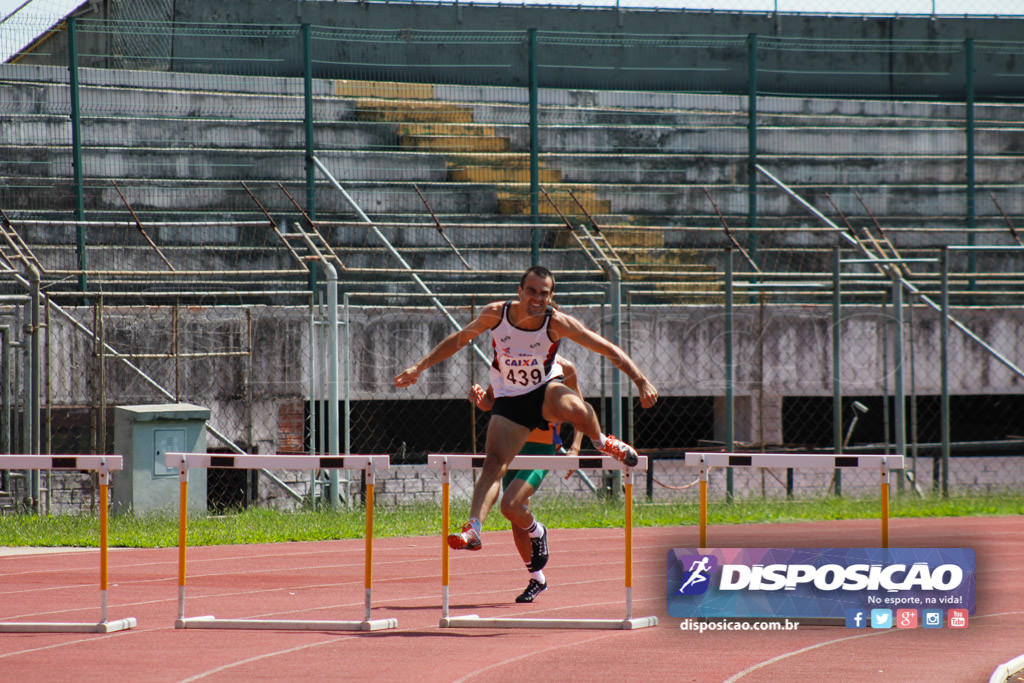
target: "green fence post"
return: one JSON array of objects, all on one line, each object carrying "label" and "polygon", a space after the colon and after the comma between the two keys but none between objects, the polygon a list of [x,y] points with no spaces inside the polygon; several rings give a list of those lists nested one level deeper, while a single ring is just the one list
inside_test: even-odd
[{"label": "green fence post", "polygon": [[[611,341],[620,348],[624,348],[623,337],[621,305],[622,301],[622,284],[620,271],[614,265],[608,264],[606,270],[609,283],[609,291],[611,315],[610,325],[611,331]],[[611,432],[621,438],[624,434],[623,427],[623,396],[622,385],[625,374],[617,368],[613,368],[611,376]],[[610,498],[614,499],[618,497],[622,483],[622,472],[612,470],[609,474],[607,490]]]},{"label": "green fence post", "polygon": [[[733,452],[735,448],[734,382],[733,341],[733,331],[734,317],[733,313],[734,283],[733,250],[730,246],[726,251],[725,336],[724,342],[725,346],[726,435],[726,452]],[[729,467],[726,471],[726,500],[732,503],[734,492],[733,468]]]},{"label": "green fence post", "polygon": [[[306,190],[306,214],[315,221],[316,215],[316,196],[315,192],[316,168],[313,159],[315,154],[314,141],[314,125],[312,81],[312,37],[310,24],[305,23],[301,25],[303,56],[304,95],[304,115]],[[317,287],[318,268],[309,268],[308,283],[310,290],[315,292]]]},{"label": "green fence post", "polygon": [[[69,17],[67,21],[68,33],[68,60],[70,92],[72,147],[75,217],[76,221],[84,221],[84,206],[83,167],[81,128],[81,118],[79,92],[77,34],[77,21],[75,17]],[[76,245],[77,267],[80,271],[85,271],[87,264],[85,246],[84,228],[80,224],[76,226]],[[80,291],[86,291],[88,282],[83,272],[78,277]]]},{"label": "green fence post", "polygon": [[[966,216],[968,245],[975,245],[974,229],[976,225],[975,151],[975,113],[974,42],[972,38],[967,38],[964,45],[965,55],[965,114],[966,156],[965,160],[966,172]],[[977,258],[971,250],[968,254],[968,272],[974,274],[977,269]],[[970,288],[974,290],[975,282],[973,277],[970,282]]]},{"label": "green fence post", "polygon": [[[833,250],[833,291],[832,314],[832,356],[833,392],[833,429],[834,453],[838,455],[843,453],[842,416],[841,357],[841,336],[840,332],[841,312],[841,289],[840,262],[841,250],[837,245]],[[842,471],[837,467],[834,471],[834,492],[837,497],[842,495]]]},{"label": "green fence post", "polygon": [[[757,228],[757,176],[756,165],[758,161],[757,152],[757,61],[758,37],[756,33],[750,33],[747,40],[748,50],[748,119],[747,123],[748,147],[747,183],[748,187],[748,213],[747,224],[749,228]],[[752,232],[748,238],[748,249],[753,259],[756,253],[757,243],[756,233]]]},{"label": "green fence post", "polygon": [[311,25],[305,22],[302,26],[304,88],[304,121],[305,143],[306,193],[306,212],[311,218],[316,219],[316,202],[315,189],[316,169],[312,159],[315,154],[314,143],[314,124],[313,101],[312,72],[312,44]]},{"label": "green fence post", "polygon": [[[906,425],[905,418],[906,400],[904,384],[904,312],[903,285],[899,270],[894,266],[891,272],[895,331],[893,352],[894,360],[894,391],[895,395],[894,416],[896,451],[897,455],[906,457]],[[904,487],[904,471],[900,470],[898,477],[897,488],[901,492]]]},{"label": "green fence post", "polygon": [[940,412],[941,446],[941,493],[943,497],[948,497],[948,474],[951,445],[950,424],[951,417],[950,412],[949,385],[948,379],[949,367],[949,349],[948,344],[950,312],[949,307],[949,254],[948,247],[943,246],[940,256],[941,270],[941,312],[940,335],[940,365],[941,389]]},{"label": "green fence post", "polygon": [[530,163],[530,195],[531,223],[535,226],[531,234],[531,263],[536,266],[539,262],[540,234],[536,227],[539,222],[539,153],[538,108],[537,57],[537,29],[532,28],[528,30],[528,71],[529,105]]}]

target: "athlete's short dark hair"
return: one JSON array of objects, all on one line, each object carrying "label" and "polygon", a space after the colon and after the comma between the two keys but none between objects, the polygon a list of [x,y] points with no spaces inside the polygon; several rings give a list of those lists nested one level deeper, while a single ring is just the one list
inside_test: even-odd
[{"label": "athlete's short dark hair", "polygon": [[521,278],[520,283],[520,287],[524,286],[527,277],[532,274],[542,278],[550,278],[552,283],[552,290],[554,289],[555,279],[553,274],[550,270],[543,266],[535,265],[527,269]]}]

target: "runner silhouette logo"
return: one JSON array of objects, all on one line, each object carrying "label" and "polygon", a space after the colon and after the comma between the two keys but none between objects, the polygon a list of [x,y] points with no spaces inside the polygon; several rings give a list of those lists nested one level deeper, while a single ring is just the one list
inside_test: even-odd
[{"label": "runner silhouette logo", "polygon": [[706,592],[711,583],[710,577],[717,564],[717,557],[710,555],[693,555],[680,558],[680,564],[684,571],[681,584],[677,592],[682,595],[698,595]]}]

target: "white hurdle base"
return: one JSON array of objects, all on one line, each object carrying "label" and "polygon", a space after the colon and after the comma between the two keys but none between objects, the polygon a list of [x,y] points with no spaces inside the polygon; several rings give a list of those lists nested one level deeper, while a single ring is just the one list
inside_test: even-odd
[{"label": "white hurdle base", "polygon": [[453,617],[441,618],[439,626],[443,628],[538,628],[561,629],[618,630],[633,630],[655,626],[659,623],[655,616],[627,619],[596,619],[578,618],[556,619],[534,618],[482,618],[476,615],[466,615]]},{"label": "white hurdle base", "polygon": [[281,620],[281,618],[216,618],[212,616],[191,616],[174,621],[174,629],[250,629],[256,631],[380,631],[397,628],[399,622],[394,618],[380,618],[359,622],[338,622],[309,620]]},{"label": "white hurdle base", "polygon": [[108,633],[131,629],[138,625],[134,616],[118,620],[95,623],[43,622],[14,622],[0,623],[0,633]]},{"label": "white hurdle base", "polygon": [[397,619],[392,618],[358,621],[304,620],[237,619],[218,619],[212,616],[202,616],[175,620],[175,629],[237,629],[270,630],[327,631],[361,631],[365,632],[397,628]]}]

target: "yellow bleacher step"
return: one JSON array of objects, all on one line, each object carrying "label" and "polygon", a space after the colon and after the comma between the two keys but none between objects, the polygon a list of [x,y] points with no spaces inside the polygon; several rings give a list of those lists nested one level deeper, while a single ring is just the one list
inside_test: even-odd
[{"label": "yellow bleacher step", "polygon": [[[516,193],[508,192],[498,192],[498,207],[499,213],[510,215],[530,214],[531,210],[529,193],[524,191]],[[606,214],[611,212],[611,204],[610,200],[599,199],[593,191],[576,191],[576,196],[590,214]],[[569,217],[579,212],[579,205],[569,196],[552,196],[561,213]],[[558,215],[555,210],[545,198],[541,197],[538,206],[538,213],[546,215]]]},{"label": "yellow bleacher step", "polygon": [[467,123],[427,122],[410,122],[399,124],[396,129],[399,136],[439,136],[443,135],[454,136],[468,136],[491,137],[495,136],[494,126],[481,124]]},{"label": "yellow bleacher step", "polygon": [[339,97],[349,97],[364,98],[368,97],[413,100],[431,100],[435,98],[433,85],[429,84],[383,81],[369,81],[338,79],[335,82],[335,95]]},{"label": "yellow bleacher step", "polygon": [[[604,227],[599,232],[627,264],[631,259],[626,256],[632,256],[634,261],[642,260],[646,253],[653,251],[664,251],[664,235],[661,231],[644,229]],[[579,209],[573,201],[573,214],[579,214]],[[562,240],[571,240],[571,236],[565,235]],[[574,221],[574,226],[578,224],[582,221]],[[577,216],[573,215],[571,220]],[[589,225],[587,221],[582,222]]]},{"label": "yellow bleacher step", "polygon": [[[448,179],[454,182],[465,182],[495,184],[525,184],[530,182],[529,156],[525,154],[509,154],[512,140],[494,134],[494,126],[474,124],[474,110],[472,106],[435,100],[436,94],[433,85],[384,81],[363,81],[339,79],[335,81],[335,95],[356,99],[356,117],[360,120],[394,124],[400,146],[406,149],[448,154]],[[498,191],[498,211],[507,215],[530,214],[529,194],[521,191]],[[545,199],[540,202],[539,211],[544,214],[574,216],[580,212],[579,205],[569,196],[554,197],[558,211]],[[611,200],[599,199],[592,190],[582,190],[576,194],[588,213],[607,214],[611,209]],[[545,184],[559,184],[564,180],[561,169],[540,167],[538,180]],[[473,154],[505,154],[503,158],[473,158]],[[658,246],[644,243],[639,246]]]},{"label": "yellow bleacher step", "polygon": [[503,152],[508,151],[511,142],[506,138],[494,136],[432,135],[402,135],[399,140],[401,147],[435,151],[482,152]]},{"label": "yellow bleacher step", "polygon": [[617,248],[659,248],[664,246],[664,232],[656,230],[620,228],[608,227],[602,229],[602,233],[611,245]]},{"label": "yellow bleacher step", "polygon": [[473,108],[441,102],[401,101],[366,99],[357,101],[357,118],[361,120],[381,121],[391,123],[428,122],[447,123],[474,123]]},{"label": "yellow bleacher step", "polygon": [[[496,165],[467,165],[467,166],[450,167],[448,174],[450,180],[463,182],[486,183],[530,183],[529,167]],[[541,183],[560,183],[562,179],[562,172],[557,169],[540,168],[538,172]]]}]

